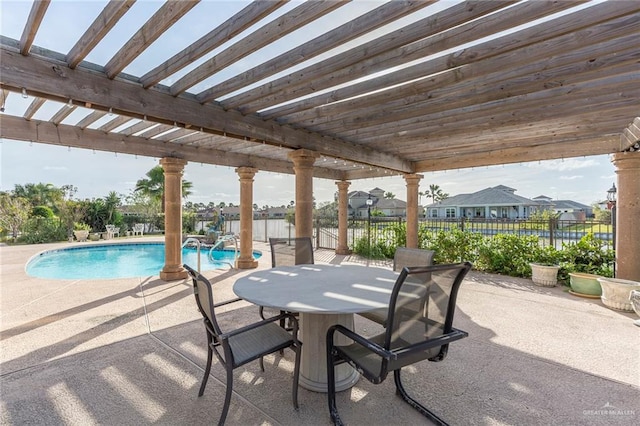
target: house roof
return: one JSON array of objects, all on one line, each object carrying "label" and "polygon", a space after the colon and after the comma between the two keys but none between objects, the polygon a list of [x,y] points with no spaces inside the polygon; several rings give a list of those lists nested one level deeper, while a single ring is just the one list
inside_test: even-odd
[{"label": "house roof", "polygon": [[471,194],[461,194],[450,197],[437,203],[427,205],[426,207],[449,206],[468,206],[503,205],[534,205],[538,203],[526,198],[515,194],[510,191],[504,190],[502,185],[497,187],[490,187]]},{"label": "house roof", "polygon": [[[222,11],[216,1],[134,2],[83,2],[82,14],[74,12],[75,2],[3,2],[3,14],[15,9],[25,26],[3,25],[0,41],[0,99],[5,110],[0,127],[1,138],[155,157],[176,157],[191,161],[293,174],[290,153],[303,148],[318,155],[313,169],[314,177],[346,180],[627,151],[636,141],[626,129],[636,119],[640,85],[637,61],[640,2],[626,1],[585,2],[418,1],[366,2],[330,1],[278,2],[274,1],[226,2]],[[34,115],[44,104],[55,112],[37,120]],[[65,37],[50,36],[64,29]]]},{"label": "house roof", "polygon": [[557,209],[571,209],[584,210],[591,209],[591,207],[581,203],[575,201],[569,200],[553,200],[552,203],[553,207]]},{"label": "house roof", "polygon": [[398,199],[394,199],[382,198],[377,201],[373,206],[379,209],[405,209],[407,204],[405,201]]}]

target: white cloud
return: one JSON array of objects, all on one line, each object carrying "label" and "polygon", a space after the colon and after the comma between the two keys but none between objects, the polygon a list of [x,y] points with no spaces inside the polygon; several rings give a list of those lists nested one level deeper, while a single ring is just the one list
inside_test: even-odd
[{"label": "white cloud", "polygon": [[561,178],[559,179],[564,180],[570,180],[581,179],[584,177],[581,175],[577,175],[567,176],[563,175],[559,177]]},{"label": "white cloud", "polygon": [[47,171],[65,171],[69,170],[68,167],[64,166],[45,166],[43,169]]}]

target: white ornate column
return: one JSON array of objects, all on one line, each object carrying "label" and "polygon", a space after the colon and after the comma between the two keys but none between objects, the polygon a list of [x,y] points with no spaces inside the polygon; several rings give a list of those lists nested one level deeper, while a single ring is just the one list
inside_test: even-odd
[{"label": "white ornate column", "polygon": [[418,248],[418,206],[419,182],[423,177],[423,175],[415,174],[405,174],[404,178],[406,182],[407,194],[406,226],[406,248]]},{"label": "white ornate column", "polygon": [[294,163],[295,181],[295,194],[296,198],[295,211],[295,223],[296,237],[313,237],[313,166],[319,155],[316,152],[304,149],[300,149],[289,153],[289,159]]},{"label": "white ornate column", "polygon": [[343,180],[335,182],[338,187],[338,245],[334,253],[344,255],[352,253],[348,246],[347,232],[348,206],[348,189],[351,183]]},{"label": "white ornate column", "polygon": [[163,168],[164,172],[165,225],[165,264],[163,268],[160,272],[160,279],[167,281],[182,279],[187,278],[187,272],[182,265],[182,178],[184,167],[188,162],[182,159],[170,157],[165,157],[160,160],[160,164]]},{"label": "white ornate column", "polygon": [[640,152],[619,152],[612,155],[612,162],[616,168],[618,184],[616,208],[616,277],[629,280],[640,281]]},{"label": "white ornate column", "polygon": [[239,167],[234,170],[239,175],[240,187],[240,253],[239,257],[236,261],[236,267],[239,269],[247,269],[256,268],[258,263],[253,257],[253,236],[252,232],[253,224],[253,187],[254,177],[258,170],[250,167]]}]

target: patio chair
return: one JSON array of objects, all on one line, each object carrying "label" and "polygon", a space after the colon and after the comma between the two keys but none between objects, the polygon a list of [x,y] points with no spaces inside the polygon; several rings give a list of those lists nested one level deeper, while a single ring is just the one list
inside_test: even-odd
[{"label": "patio chair", "polygon": [[[211,283],[203,276],[185,263],[184,267],[192,278],[196,303],[203,317],[207,338],[208,353],[204,376],[198,393],[199,397],[203,395],[211,369],[213,353],[226,370],[226,389],[225,400],[218,424],[223,425],[227,415],[231,399],[233,383],[233,370],[254,360],[260,360],[260,368],[264,371],[262,360],[263,356],[289,348],[295,352],[295,361],[292,394],[294,408],[298,410],[298,402],[297,398],[301,344],[297,337],[298,325],[296,318],[289,314],[283,314],[233,330],[222,330],[217,321],[215,313],[216,307],[230,302],[214,303],[213,289]],[[276,323],[282,318],[288,318],[293,328],[291,334]]]},{"label": "patio chair", "polygon": [[144,233],[144,224],[142,223],[135,223],[132,229],[132,235],[138,235],[142,236]]},{"label": "patio chair", "polygon": [[[281,266],[290,266],[302,264],[314,264],[314,257],[312,241],[311,237],[295,237],[293,238],[269,238],[269,242],[271,250],[271,259],[272,267]],[[260,305],[259,310],[260,315],[264,320],[264,307]],[[285,327],[284,319],[280,326]],[[297,312],[292,314],[297,316]],[[286,311],[280,311],[281,314]]]},{"label": "patio chair", "polygon": [[[393,270],[397,272],[401,271],[405,267],[428,266],[433,265],[433,259],[434,251],[430,250],[402,247],[397,247],[394,257],[393,266]],[[387,315],[387,308],[384,308],[358,314],[385,327],[386,327]]]},{"label": "patio chair", "polygon": [[294,238],[269,238],[269,242],[271,250],[272,267],[281,266],[290,266],[302,264],[314,264],[314,257],[312,241],[311,237],[296,237]]},{"label": "patio chair", "polygon": [[[375,384],[380,384],[385,380],[389,372],[393,371],[396,391],[407,403],[438,425],[446,425],[445,421],[407,394],[401,380],[401,368],[426,359],[430,361],[442,361],[446,356],[450,343],[468,336],[466,332],[453,328],[453,320],[458,289],[464,277],[471,268],[471,264],[467,262],[458,264],[403,268],[393,288],[388,311],[388,325],[383,333],[368,339],[341,325],[333,325],[327,332],[327,358],[328,402],[331,419],[335,425],[342,425],[337,409],[335,398],[335,366],[347,362],[355,368],[368,380]],[[343,346],[334,343],[334,336],[338,332],[354,342]],[[429,277],[429,285],[424,287],[425,276]]]},{"label": "patio chair", "polygon": [[120,228],[115,226],[116,225],[107,225],[105,226],[107,234],[107,239],[115,238],[116,235],[120,236],[119,235]]}]

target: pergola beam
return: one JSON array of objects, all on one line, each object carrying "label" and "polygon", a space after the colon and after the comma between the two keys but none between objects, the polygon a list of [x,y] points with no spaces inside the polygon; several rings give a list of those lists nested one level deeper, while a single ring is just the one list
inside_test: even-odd
[{"label": "pergola beam", "polygon": [[398,157],[330,137],[298,130],[253,116],[244,116],[237,111],[225,111],[219,106],[210,104],[202,105],[194,99],[186,96],[174,97],[156,88],[145,89],[129,81],[118,79],[112,80],[101,74],[80,67],[70,69],[51,58],[46,59],[32,55],[27,57],[17,54],[4,45],[1,52],[0,73],[2,77],[2,88],[18,91],[23,87],[29,87],[29,92],[45,98],[65,102],[69,99],[91,104],[94,109],[108,110],[112,108],[114,112],[133,117],[143,118],[164,124],[178,123],[182,126],[200,128],[208,132],[255,140],[291,149],[303,148],[315,151],[320,154],[384,167],[402,172],[412,172],[411,163]]},{"label": "pergola beam", "polygon": [[[165,157],[173,157],[182,158],[188,161],[234,167],[253,167],[263,170],[279,173],[294,174],[291,162],[262,158],[250,155],[233,153],[214,149],[207,149],[182,145],[175,143],[153,139],[148,139],[116,133],[105,133],[98,130],[82,129],[72,126],[36,120],[27,121],[19,117],[4,115],[3,124],[0,128],[0,137],[15,140],[27,141],[94,150],[160,158]],[[340,180],[344,179],[344,173],[320,167],[314,167],[315,176],[321,178]]]}]

